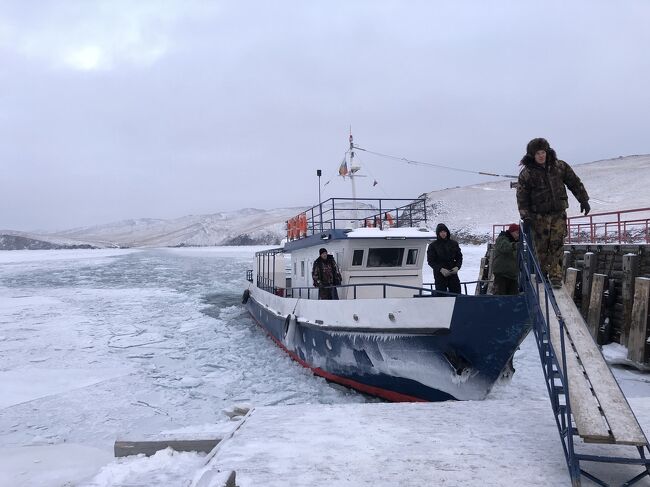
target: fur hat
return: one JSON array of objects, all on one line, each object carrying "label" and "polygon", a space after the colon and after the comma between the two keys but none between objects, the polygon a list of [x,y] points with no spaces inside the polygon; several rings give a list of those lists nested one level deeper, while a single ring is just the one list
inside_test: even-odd
[{"label": "fur hat", "polygon": [[320,248],[319,251],[319,255],[323,253],[327,253],[327,250],[324,248]]},{"label": "fur hat", "polygon": [[546,139],[542,138],[535,138],[530,141],[527,145],[527,155],[534,157],[537,151],[541,150],[549,152],[550,148],[550,144]]},{"label": "fur hat", "polygon": [[513,223],[509,225],[508,230],[509,233],[518,232],[520,231],[520,227],[518,224],[514,223]]}]

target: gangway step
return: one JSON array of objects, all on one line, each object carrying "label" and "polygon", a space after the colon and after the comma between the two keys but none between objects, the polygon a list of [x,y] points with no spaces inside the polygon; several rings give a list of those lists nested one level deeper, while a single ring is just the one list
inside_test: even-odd
[{"label": "gangway step", "polygon": [[[568,379],[569,397],[574,419],[579,435],[585,442],[600,443],[610,443],[641,446],[646,445],[647,441],[633,413],[612,373],[587,328],[585,322],[566,289],[553,290],[554,296],[565,324],[564,333]],[[550,317],[549,322],[551,341],[554,349],[558,355],[561,348],[561,339],[559,322],[551,306],[549,307]],[[540,303],[545,303],[545,292],[543,286],[539,286]],[[558,362],[563,371],[562,356],[558,356]],[[546,308],[542,306],[542,312],[546,315]]]}]

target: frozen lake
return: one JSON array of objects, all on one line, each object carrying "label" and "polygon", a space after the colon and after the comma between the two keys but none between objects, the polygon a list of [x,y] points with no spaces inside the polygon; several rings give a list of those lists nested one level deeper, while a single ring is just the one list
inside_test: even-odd
[{"label": "frozen lake", "polygon": [[110,450],[117,435],[127,433],[131,436],[229,420],[221,411],[239,402],[259,405],[366,402],[365,396],[331,385],[291,361],[250,319],[240,304],[246,270],[251,266],[254,249],[247,248],[66,251],[21,251],[0,253],[0,441],[3,447],[38,445],[68,442],[86,444]]}]

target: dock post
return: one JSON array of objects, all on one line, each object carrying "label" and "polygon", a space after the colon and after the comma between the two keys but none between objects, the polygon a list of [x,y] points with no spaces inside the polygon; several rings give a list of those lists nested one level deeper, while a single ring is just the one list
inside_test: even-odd
[{"label": "dock post", "polygon": [[580,270],[576,268],[570,267],[566,271],[565,286],[570,297],[573,301],[575,295],[576,286],[580,278]]},{"label": "dock post", "polygon": [[633,308],[632,310],[628,341],[628,359],[638,364],[644,365],[647,359],[646,352],[648,333],[647,329],[650,295],[650,278],[638,277],[635,281],[635,288]]},{"label": "dock post", "polygon": [[623,314],[623,326],[621,332],[621,344],[627,347],[631,323],[632,310],[634,301],[635,287],[635,280],[638,275],[639,269],[639,255],[629,253],[622,256],[622,271],[623,269],[622,286]]},{"label": "dock post", "polygon": [[589,332],[598,344],[598,336],[601,319],[602,303],[603,292],[608,275],[595,273],[593,276],[589,304],[587,321]]},{"label": "dock post", "polygon": [[569,251],[565,250],[563,254],[562,265],[563,277],[566,281],[567,271],[572,265],[572,253]]},{"label": "dock post", "polygon": [[586,252],[584,255],[584,264],[582,280],[582,300],[581,311],[583,316],[587,315],[589,306],[593,276],[596,270],[597,264],[597,254],[590,252]]}]

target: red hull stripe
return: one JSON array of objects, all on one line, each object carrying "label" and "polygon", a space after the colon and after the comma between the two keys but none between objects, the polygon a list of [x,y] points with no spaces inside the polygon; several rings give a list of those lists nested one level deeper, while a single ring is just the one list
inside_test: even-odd
[{"label": "red hull stripe", "polygon": [[293,352],[289,350],[274,336],[263,325],[253,314],[249,312],[254,321],[264,330],[271,339],[293,359],[304,367],[310,369],[313,373],[326,379],[355,389],[368,394],[386,399],[393,402],[428,402],[427,400],[412,396],[368,385],[332,374],[324,370],[310,365]]}]

